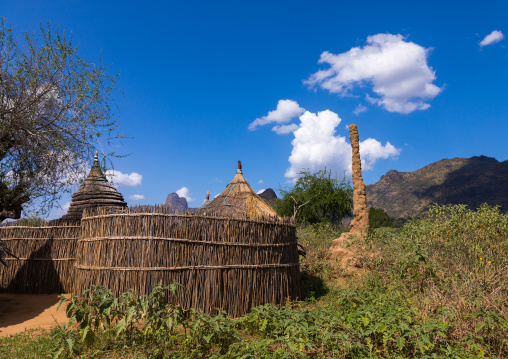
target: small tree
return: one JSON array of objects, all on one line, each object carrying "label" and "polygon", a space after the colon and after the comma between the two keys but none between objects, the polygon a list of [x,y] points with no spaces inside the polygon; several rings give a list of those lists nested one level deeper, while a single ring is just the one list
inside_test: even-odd
[{"label": "small tree", "polygon": [[307,223],[311,224],[323,221],[329,221],[334,223],[338,223],[346,216],[351,215],[353,190],[349,182],[344,179],[340,182],[335,178],[331,178],[331,172],[327,172],[326,169],[313,173],[306,171],[300,172],[300,176],[293,187],[286,189],[281,189],[282,199],[276,204],[275,209],[278,214],[282,216],[290,216],[300,223]]},{"label": "small tree", "polygon": [[117,128],[112,93],[115,88],[116,76],[106,75],[106,68],[84,60],[77,54],[77,48],[70,39],[58,31],[52,31],[49,26],[42,26],[39,34],[15,34],[15,29],[6,25],[2,18],[0,25],[0,223],[7,218],[19,219],[23,209],[38,200],[38,208],[43,212],[48,211],[65,190],[70,190],[73,180],[82,173],[99,143],[121,138],[114,132]]},{"label": "small tree", "polygon": [[389,216],[383,209],[381,209],[370,207],[369,210],[369,227],[372,228],[390,227],[394,227],[394,219]]}]

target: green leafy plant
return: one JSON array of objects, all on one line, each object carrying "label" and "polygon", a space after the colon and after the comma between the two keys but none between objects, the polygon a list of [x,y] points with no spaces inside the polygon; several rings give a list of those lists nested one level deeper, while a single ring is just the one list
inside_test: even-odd
[{"label": "green leafy plant", "polygon": [[350,183],[344,179],[340,182],[335,178],[331,178],[331,172],[327,172],[326,169],[313,173],[306,171],[302,171],[294,186],[286,189],[281,189],[282,199],[278,202],[274,208],[279,215],[289,217],[294,217],[298,223],[309,223],[311,224],[326,221],[338,224],[346,216],[351,215],[352,203],[352,188]]},{"label": "green leafy plant", "polygon": [[100,335],[103,346],[110,347],[135,342],[144,343],[151,342],[156,343],[165,341],[168,335],[173,334],[182,321],[183,315],[183,309],[179,306],[168,302],[167,292],[176,297],[178,284],[172,284],[163,288],[159,283],[148,296],[136,296],[132,291],[122,294],[120,298],[115,298],[111,290],[95,286],[84,292],[82,298],[73,296],[70,300],[62,296],[59,307],[64,303],[69,302],[66,309],[66,314],[70,322],[55,332],[54,337],[60,340],[61,344],[54,353],[54,357],[79,353],[80,348],[88,348],[95,344]]}]

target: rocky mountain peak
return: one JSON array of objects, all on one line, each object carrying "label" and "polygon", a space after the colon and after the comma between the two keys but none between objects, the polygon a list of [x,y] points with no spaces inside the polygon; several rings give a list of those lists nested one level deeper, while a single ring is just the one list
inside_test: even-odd
[{"label": "rocky mountain peak", "polygon": [[378,182],[367,186],[367,198],[369,206],[385,210],[391,216],[397,218],[408,218],[424,215],[429,205],[433,203],[442,204],[466,204],[472,209],[477,209],[483,202],[492,205],[499,205],[502,212],[508,211],[508,161],[500,162],[494,158],[483,156],[477,156],[470,158],[460,158],[444,159],[430,164],[413,172],[400,172],[393,170],[388,171]]},{"label": "rocky mountain peak", "polygon": [[165,206],[177,212],[185,212],[188,210],[188,206],[186,198],[182,197],[181,197],[176,193],[172,193],[167,196],[165,203]]}]

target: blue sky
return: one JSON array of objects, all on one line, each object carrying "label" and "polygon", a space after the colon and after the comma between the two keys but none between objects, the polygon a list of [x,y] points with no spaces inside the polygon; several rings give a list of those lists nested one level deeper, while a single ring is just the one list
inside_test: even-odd
[{"label": "blue sky", "polygon": [[[82,57],[95,61],[101,56],[104,64],[110,65],[111,73],[120,71],[118,86],[125,94],[117,99],[120,109],[119,123],[123,133],[134,138],[124,141],[118,152],[129,156],[114,161],[115,169],[123,174],[118,180],[120,191],[131,205],[162,203],[168,194],[182,189],[193,207],[200,206],[208,189],[212,196],[222,191],[235,174],[237,160],[242,160],[245,176],[255,190],[286,186],[301,168],[320,169],[325,166],[342,176],[350,164],[347,124],[357,123],[360,135],[365,183],[374,183],[389,170],[413,171],[440,159],[484,155],[507,161],[506,134],[508,130],[508,60],[507,35],[508,1],[462,2],[460,7],[450,2],[404,2],[270,1],[243,2],[235,1],[145,1],[16,1],[0,2],[0,15],[21,30],[37,30],[41,21],[71,33]],[[62,206],[70,200],[68,195],[61,200]]]}]

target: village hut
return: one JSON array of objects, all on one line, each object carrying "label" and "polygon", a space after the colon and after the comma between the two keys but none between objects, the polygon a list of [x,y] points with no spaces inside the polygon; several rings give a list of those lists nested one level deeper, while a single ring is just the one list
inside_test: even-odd
[{"label": "village hut", "polygon": [[87,177],[77,191],[72,195],[72,201],[68,210],[67,214],[60,218],[59,221],[77,221],[81,220],[84,208],[106,207],[113,209],[123,208],[127,207],[122,195],[107,181],[107,180],[99,165],[98,156],[98,152],[96,152],[91,170]]},{"label": "village hut", "polygon": [[243,175],[241,161],[238,161],[238,168],[235,176],[231,182],[226,186],[225,190],[210,202],[204,205],[198,210],[198,214],[207,215],[209,214],[225,216],[246,216],[251,219],[267,217],[280,218],[274,210],[258,195],[254,191],[246,180]]}]

